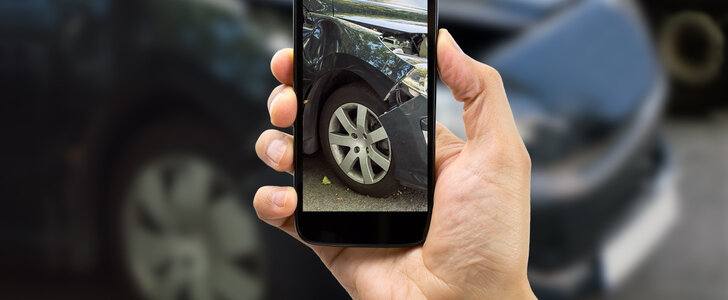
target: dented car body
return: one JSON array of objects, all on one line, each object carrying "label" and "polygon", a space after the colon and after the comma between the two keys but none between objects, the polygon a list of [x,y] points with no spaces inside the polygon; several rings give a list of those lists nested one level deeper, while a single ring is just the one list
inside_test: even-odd
[{"label": "dented car body", "polygon": [[[334,91],[352,83],[358,83],[371,89],[376,95],[377,101],[384,104],[384,113],[373,110],[387,134],[387,143],[379,149],[382,155],[391,159],[396,166],[386,171],[394,172],[396,179],[403,185],[426,190],[427,182],[427,45],[427,1],[421,1],[421,7],[398,4],[392,1],[309,0],[304,2],[302,90],[305,98],[303,124],[303,152],[310,155],[323,147],[337,147],[324,141],[319,123],[320,113]],[[365,184],[376,184],[375,180],[356,180]]]}]

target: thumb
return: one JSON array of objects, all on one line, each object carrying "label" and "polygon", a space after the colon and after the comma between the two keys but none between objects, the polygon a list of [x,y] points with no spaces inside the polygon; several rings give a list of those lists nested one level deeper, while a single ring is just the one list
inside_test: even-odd
[{"label": "thumb", "polygon": [[461,139],[457,137],[441,123],[437,122],[436,125],[436,152],[435,165],[436,179],[445,167],[455,159],[462,149],[465,143]]},{"label": "thumb", "polygon": [[513,134],[518,135],[500,75],[495,69],[471,58],[464,53],[447,30],[441,29],[438,40],[438,67],[441,80],[450,88],[456,100],[464,103],[464,118],[467,139],[470,141],[482,138],[488,138],[494,135]]}]

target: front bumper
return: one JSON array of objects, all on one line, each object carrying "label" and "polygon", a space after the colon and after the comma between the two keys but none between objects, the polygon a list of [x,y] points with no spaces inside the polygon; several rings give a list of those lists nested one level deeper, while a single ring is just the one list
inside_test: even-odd
[{"label": "front bumper", "polygon": [[606,234],[595,251],[576,260],[565,266],[546,270],[535,268],[529,268],[528,275],[535,292],[542,298],[568,298],[577,297],[585,293],[612,291],[620,285],[659,244],[669,231],[678,218],[677,176],[672,158],[666,154],[657,174],[636,198],[633,204]]},{"label": "front bumper", "polygon": [[427,190],[427,154],[428,144],[425,131],[423,135],[422,121],[427,122],[428,108],[428,99],[422,95],[407,101],[379,116],[379,120],[389,136],[393,157],[395,177],[399,180],[402,185],[414,188]]}]

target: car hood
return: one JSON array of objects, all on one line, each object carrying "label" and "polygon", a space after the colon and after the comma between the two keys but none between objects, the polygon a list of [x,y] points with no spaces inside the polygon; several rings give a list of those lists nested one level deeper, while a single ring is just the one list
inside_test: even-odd
[{"label": "car hood", "polygon": [[340,18],[357,24],[365,27],[372,28],[383,29],[391,31],[395,31],[414,34],[427,34],[427,23],[403,20],[386,19],[380,18],[360,16],[341,16]]},{"label": "car hood", "polygon": [[425,58],[413,55],[399,54],[398,57],[402,59],[408,63],[409,64],[418,68],[425,68],[426,70],[427,62],[427,58]]},{"label": "car hood", "polygon": [[355,23],[364,27],[382,30],[395,31],[417,34],[427,33],[427,12],[426,8],[415,5],[418,1],[411,2],[410,5],[401,4],[397,4],[387,0],[367,1],[369,0],[335,0],[333,3],[333,13],[335,17]]}]

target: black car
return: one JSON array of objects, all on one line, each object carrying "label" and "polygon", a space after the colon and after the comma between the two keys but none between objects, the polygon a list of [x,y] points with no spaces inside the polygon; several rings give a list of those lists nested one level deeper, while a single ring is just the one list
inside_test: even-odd
[{"label": "black car", "polygon": [[402,185],[426,190],[427,184],[427,1],[419,1],[419,6],[401,5],[402,1],[385,1],[369,2],[342,0],[308,0],[303,2],[304,12],[303,39],[303,78],[304,104],[303,149],[306,154],[312,154],[320,148],[337,175],[346,185],[363,194],[381,196],[390,194]]},{"label": "black car", "polygon": [[[46,297],[57,299],[81,281],[83,295],[98,290],[98,295],[79,298],[208,299],[234,299],[343,297],[347,295],[313,253],[281,232],[258,221],[251,203],[256,188],[264,184],[289,184],[289,176],[272,174],[251,151],[259,133],[268,127],[265,99],[275,85],[268,64],[275,46],[264,43],[270,15],[281,16],[280,12],[237,1],[56,0],[0,1],[0,137],[0,165],[4,171],[0,177],[0,267],[3,279],[2,298],[48,290]],[[275,282],[299,278],[285,289],[276,288]],[[31,278],[29,290],[22,278]]]}]

